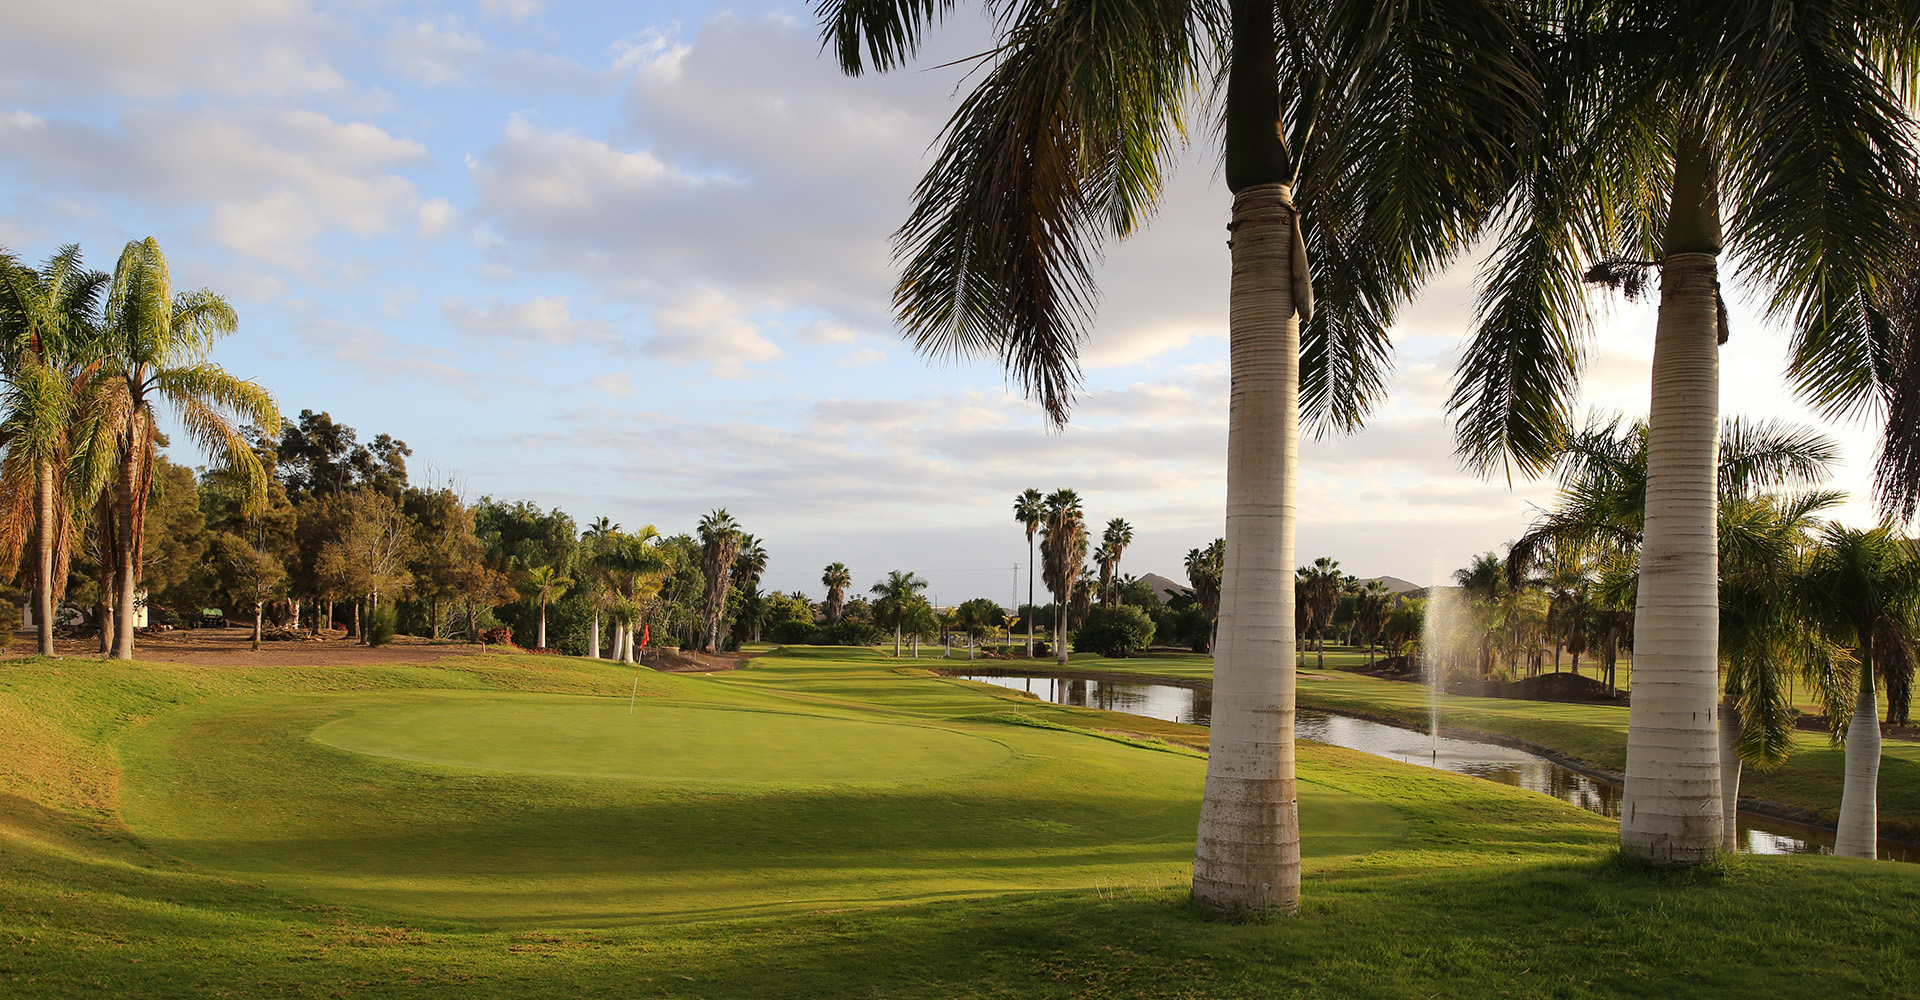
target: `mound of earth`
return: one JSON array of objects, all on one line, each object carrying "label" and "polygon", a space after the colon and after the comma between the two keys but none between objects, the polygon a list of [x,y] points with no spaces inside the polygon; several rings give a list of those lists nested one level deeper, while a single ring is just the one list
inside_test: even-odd
[{"label": "mound of earth", "polygon": [[1485,685],[1484,696],[1541,701],[1578,702],[1625,703],[1627,699],[1614,694],[1604,682],[1592,676],[1569,673],[1548,673],[1512,682],[1493,682]]}]

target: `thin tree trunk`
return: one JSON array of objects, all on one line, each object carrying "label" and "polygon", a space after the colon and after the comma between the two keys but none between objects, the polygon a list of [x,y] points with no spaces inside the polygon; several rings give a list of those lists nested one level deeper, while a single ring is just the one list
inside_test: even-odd
[{"label": "thin tree trunk", "polygon": [[[1295,210],[1288,185],[1260,184],[1241,189],[1234,200],[1230,313],[1231,368],[1225,561],[1215,650],[1212,739],[1197,839],[1193,897],[1214,908],[1295,911],[1299,904],[1301,869],[1295,762],[1294,542],[1298,435],[1299,325],[1291,289]],[[1238,44],[1241,16],[1236,3],[1236,63],[1247,57]]]},{"label": "thin tree trunk", "polygon": [[39,566],[33,582],[33,631],[40,641],[40,656],[53,656],[53,463],[42,461],[36,471],[38,481],[34,485],[34,515],[36,522],[33,542],[35,561]]},{"label": "thin tree trunk", "polygon": [[253,633],[250,647],[257,652],[261,648],[263,624],[263,613],[264,601],[256,600]]},{"label": "thin tree trunk", "polygon": [[[1029,592],[1028,609],[1030,613],[1033,609],[1035,561],[1035,548],[1033,535],[1029,530],[1029,546],[1030,550],[1029,565]],[[1026,656],[1029,660],[1034,657],[1035,633],[1035,615],[1028,613],[1028,628],[1026,650]]]},{"label": "thin tree trunk", "polygon": [[1843,791],[1836,832],[1835,854],[1842,857],[1873,858],[1877,857],[1877,782],[1882,752],[1882,741],[1877,715],[1870,639],[1861,651],[1857,699],[1846,736]]},{"label": "thin tree trunk", "polygon": [[1721,759],[1722,823],[1721,851],[1730,853],[1737,852],[1739,846],[1737,829],[1738,795],[1743,763],[1736,748],[1743,721],[1737,705],[1732,699],[1723,697],[1720,706],[1719,737],[1719,751]]},{"label": "thin tree trunk", "polygon": [[1061,666],[1067,666],[1070,658],[1066,631],[1066,606],[1064,600],[1056,597],[1055,659],[1057,664]]}]

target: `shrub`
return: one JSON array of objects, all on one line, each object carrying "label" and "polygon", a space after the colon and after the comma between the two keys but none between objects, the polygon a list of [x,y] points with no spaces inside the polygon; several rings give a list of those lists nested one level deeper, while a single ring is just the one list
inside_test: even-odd
[{"label": "shrub", "polygon": [[843,620],[822,631],[823,640],[828,644],[855,646],[870,646],[879,644],[888,634],[864,622],[850,621]]},{"label": "shrub", "polygon": [[511,645],[514,633],[511,627],[502,626],[484,630],[482,634],[484,644],[493,645]]},{"label": "shrub", "polygon": [[397,629],[397,611],[391,603],[376,608],[369,617],[367,636],[367,645],[374,647],[382,646],[390,643]]},{"label": "shrub", "polygon": [[0,600],[0,651],[10,648],[14,632],[19,626],[22,620],[21,608],[11,600]]},{"label": "shrub", "polygon": [[796,644],[807,643],[813,639],[816,631],[811,623],[794,620],[780,620],[773,623],[767,634],[771,641],[783,644]]},{"label": "shrub", "polygon": [[1142,608],[1131,605],[1098,605],[1089,609],[1086,622],[1074,636],[1075,648],[1084,651],[1092,651],[1108,657],[1124,657],[1147,648],[1152,642],[1155,632],[1153,621]]}]

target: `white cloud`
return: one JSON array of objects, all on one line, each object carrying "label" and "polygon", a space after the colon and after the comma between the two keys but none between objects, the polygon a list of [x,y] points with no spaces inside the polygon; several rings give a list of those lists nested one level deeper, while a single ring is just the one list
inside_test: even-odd
[{"label": "white cloud", "polygon": [[618,398],[632,397],[637,391],[631,372],[619,372],[595,377],[588,382],[589,386],[601,393]]},{"label": "white cloud", "polygon": [[886,360],[887,356],[886,352],[871,347],[862,347],[839,359],[834,362],[835,367],[857,367],[875,364]]},{"label": "white cloud", "polygon": [[45,2],[9,4],[5,31],[0,33],[0,93],[45,92],[62,95],[102,92],[148,101],[189,92],[204,92],[233,97],[275,97],[341,91],[346,83],[320,49],[338,30],[327,18],[313,12],[304,0],[178,0],[164,4],[141,0],[101,0],[97,2]]},{"label": "white cloud", "polygon": [[747,365],[769,363],[782,357],[784,352],[751,322],[743,306],[710,287],[690,294],[676,295],[652,313],[653,336],[644,341],[643,350],[652,357],[678,364],[706,363],[709,373],[722,378],[739,378],[748,375]]},{"label": "white cloud", "polygon": [[544,3],[539,0],[480,0],[480,7],[483,12],[492,17],[506,17],[517,23],[525,20],[543,9]]},{"label": "white cloud", "polygon": [[618,332],[610,322],[598,319],[576,319],[572,314],[569,298],[563,294],[510,303],[495,298],[477,305],[454,299],[444,300],[441,305],[442,316],[461,330],[480,337],[530,343],[567,344],[586,342],[609,344],[619,341]]}]

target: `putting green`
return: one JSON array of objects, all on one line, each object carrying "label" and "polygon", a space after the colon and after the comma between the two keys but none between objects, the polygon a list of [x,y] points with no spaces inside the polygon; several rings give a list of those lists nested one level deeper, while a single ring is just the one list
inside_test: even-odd
[{"label": "putting green", "polygon": [[942,729],[772,712],[650,704],[630,710],[627,702],[600,698],[519,698],[509,699],[443,699],[373,707],[320,727],[313,735],[320,743],[354,752],[418,762],[547,775],[661,780],[808,783],[878,782],[950,777],[1002,764],[1012,756],[1007,747],[992,740]]}]

